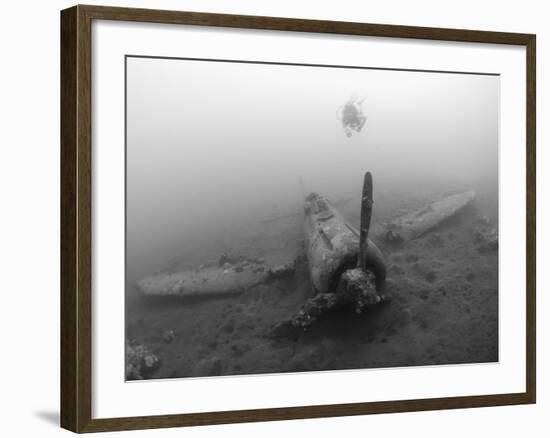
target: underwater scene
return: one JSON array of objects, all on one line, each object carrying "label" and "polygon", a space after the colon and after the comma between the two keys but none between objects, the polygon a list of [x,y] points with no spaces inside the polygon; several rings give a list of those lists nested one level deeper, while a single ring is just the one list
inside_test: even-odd
[{"label": "underwater scene", "polygon": [[492,74],[396,70],[376,68],[127,56],[126,61],[126,271],[125,276],[126,380],[133,380],[497,362],[499,358],[499,254],[498,250],[499,150],[499,76]]}]

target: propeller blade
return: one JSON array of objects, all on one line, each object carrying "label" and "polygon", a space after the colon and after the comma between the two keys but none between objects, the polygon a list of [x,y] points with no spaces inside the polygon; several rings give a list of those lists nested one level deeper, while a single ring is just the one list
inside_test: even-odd
[{"label": "propeller blade", "polygon": [[359,254],[357,267],[362,268],[366,265],[368,242],[368,235],[372,216],[373,194],[373,187],[372,176],[370,172],[367,172],[364,177],[361,206],[360,231]]}]

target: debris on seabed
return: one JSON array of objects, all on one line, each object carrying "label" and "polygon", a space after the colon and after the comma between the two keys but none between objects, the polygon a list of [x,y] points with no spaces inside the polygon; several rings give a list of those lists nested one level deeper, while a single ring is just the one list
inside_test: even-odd
[{"label": "debris on seabed", "polygon": [[485,230],[479,228],[474,231],[474,242],[479,245],[477,249],[481,253],[487,253],[492,252],[498,250],[498,231],[496,227]]},{"label": "debris on seabed", "polygon": [[173,330],[168,330],[164,331],[162,336],[164,343],[168,344],[173,342],[173,341],[175,338],[175,334]]},{"label": "debris on seabed", "polygon": [[145,345],[130,343],[126,343],[126,378],[129,380],[139,380],[148,378],[152,376],[152,374],[160,368],[161,364],[160,359],[149,350]]},{"label": "debris on seabed", "polygon": [[269,279],[277,279],[281,278],[290,277],[294,275],[296,270],[295,265],[290,263],[286,263],[274,267],[269,270]]}]

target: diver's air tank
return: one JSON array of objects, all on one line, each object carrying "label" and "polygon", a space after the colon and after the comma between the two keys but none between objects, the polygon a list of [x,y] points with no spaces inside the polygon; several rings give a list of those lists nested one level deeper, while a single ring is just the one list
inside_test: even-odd
[{"label": "diver's air tank", "polygon": [[[305,215],[304,230],[306,253],[308,261],[311,280],[316,293],[335,292],[342,274],[347,270],[357,267],[359,251],[359,233],[356,229],[346,222],[341,213],[332,206],[327,199],[315,193],[306,196],[304,207]],[[377,246],[369,238],[364,268],[373,272],[377,283],[384,281],[386,274],[386,267],[383,255]]]}]

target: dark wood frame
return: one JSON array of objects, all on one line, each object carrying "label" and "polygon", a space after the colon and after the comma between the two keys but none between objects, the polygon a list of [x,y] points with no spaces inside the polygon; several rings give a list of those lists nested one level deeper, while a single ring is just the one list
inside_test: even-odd
[{"label": "dark wood frame", "polygon": [[[80,5],[61,11],[61,426],[74,432],[87,432],[278,420],[371,414],[536,403],[536,242],[536,154],[535,150],[536,130],[535,120],[536,104],[536,36],[531,34],[510,33],[342,22],[249,16],[90,6]],[[526,47],[526,104],[527,200],[526,327],[526,392],[505,394],[297,407],[120,418],[92,419],[92,371],[91,248],[92,244],[91,219],[91,23],[100,19],[113,20],[307,32],[518,45]]]}]

